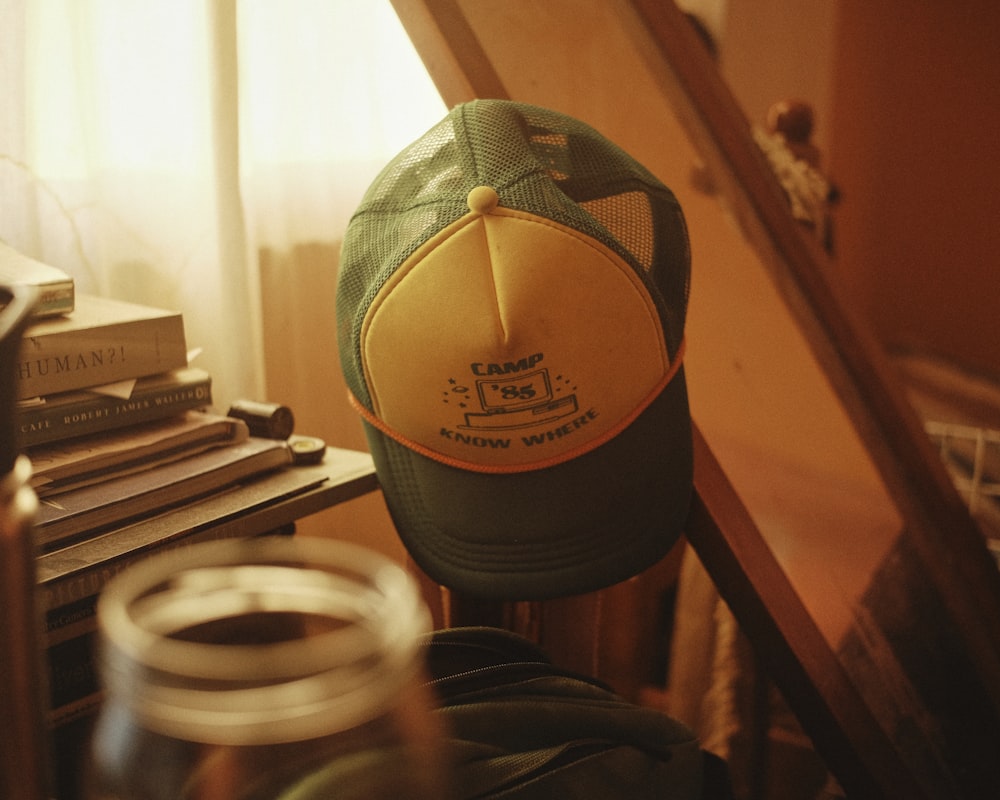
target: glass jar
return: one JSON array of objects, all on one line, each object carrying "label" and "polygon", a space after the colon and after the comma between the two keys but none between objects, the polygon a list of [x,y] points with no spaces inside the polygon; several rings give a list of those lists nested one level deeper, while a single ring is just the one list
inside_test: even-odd
[{"label": "glass jar", "polygon": [[429,615],[413,579],[401,567],[365,548],[321,538],[275,536],[194,545],[136,562],[109,582],[98,601],[100,665],[105,697],[93,737],[90,797],[102,800],[238,800],[340,798],[368,800],[447,797],[441,748],[443,741],[424,680],[421,641],[429,626]]}]

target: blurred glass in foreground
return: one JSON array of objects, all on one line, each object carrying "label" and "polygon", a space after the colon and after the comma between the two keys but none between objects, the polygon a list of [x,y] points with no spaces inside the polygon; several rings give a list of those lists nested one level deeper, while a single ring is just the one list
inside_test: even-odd
[{"label": "blurred glass in foreground", "polygon": [[128,568],[106,586],[98,605],[102,674],[106,695],[94,736],[89,795],[93,800],[264,800],[443,798],[449,796],[443,781],[441,742],[424,679],[421,640],[431,622],[414,581],[399,566],[364,548],[324,539],[269,537],[199,544],[148,559]]}]

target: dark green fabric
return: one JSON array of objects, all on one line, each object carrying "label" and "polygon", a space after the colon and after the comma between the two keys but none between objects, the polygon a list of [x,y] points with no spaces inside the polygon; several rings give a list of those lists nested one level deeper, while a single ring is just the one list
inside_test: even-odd
[{"label": "dark green fabric", "polygon": [[476,628],[439,631],[431,639],[428,664],[439,699],[439,712],[448,727],[458,795],[461,800],[509,798],[518,800],[648,798],[695,800],[703,799],[704,763],[698,740],[686,726],[656,711],[629,703],[598,681],[557,668],[533,645],[506,631]]},{"label": "dark green fabric", "polygon": [[[591,592],[624,581],[663,559],[682,533],[692,497],[692,435],[685,371],[678,369],[667,387],[614,437],[570,460],[513,473],[494,473],[489,448],[469,448],[471,470],[426,443],[413,447],[413,432],[388,423],[409,417],[373,398],[367,369],[378,348],[370,349],[368,330],[376,316],[412,329],[412,347],[429,353],[449,347],[424,332],[439,330],[442,314],[479,294],[461,281],[443,277],[438,260],[421,257],[425,269],[411,270],[408,260],[458,220],[470,214],[469,193],[487,186],[495,191],[501,207],[556,223],[621,258],[623,271],[657,312],[648,319],[662,335],[671,366],[681,364],[691,273],[690,243],[681,207],[672,191],[635,159],[588,124],[554,110],[508,100],[480,99],[459,105],[389,162],[369,186],[345,233],[338,274],[336,310],[339,359],[348,390],[366,416],[365,431],[386,504],[409,556],[435,581],[467,596],[484,599],[539,600]],[[545,261],[545,289],[537,294],[539,312],[563,302],[561,285],[586,286],[588,272],[576,258]],[[520,338],[519,319],[511,318],[502,337],[515,360],[574,338],[567,326],[555,325],[543,336],[533,330],[530,343]],[[388,300],[410,279],[435,286],[443,301],[403,311]],[[575,311],[596,332],[603,300],[595,295]],[[409,387],[415,397],[429,397],[444,388],[429,378],[426,386],[414,380]],[[640,328],[623,319],[615,329],[642,341]],[[440,378],[469,389],[471,371]],[[542,263],[532,257],[519,259],[526,275]],[[473,274],[485,274],[490,262],[466,264]],[[609,366],[629,359],[604,353]],[[539,434],[561,436],[560,431],[536,429]],[[578,444],[598,444],[581,435]]]}]

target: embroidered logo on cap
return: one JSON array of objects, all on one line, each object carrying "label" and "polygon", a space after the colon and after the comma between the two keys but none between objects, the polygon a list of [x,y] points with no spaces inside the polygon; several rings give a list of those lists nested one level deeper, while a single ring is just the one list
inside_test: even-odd
[{"label": "embroidered logo on cap", "polygon": [[440,461],[476,471],[518,471],[541,468],[573,458],[603,443],[626,427],[670,381],[680,361],[680,353],[671,364],[652,299],[633,268],[612,251],[576,231],[544,218],[499,207],[495,191],[479,186],[469,194],[470,213],[442,231],[408,259],[373,300],[363,330],[364,366],[373,410],[359,409],[371,423],[404,445]]}]

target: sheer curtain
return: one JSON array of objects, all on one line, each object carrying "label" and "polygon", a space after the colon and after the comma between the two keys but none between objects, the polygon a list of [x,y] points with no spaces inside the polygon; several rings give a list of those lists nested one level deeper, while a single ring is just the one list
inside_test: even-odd
[{"label": "sheer curtain", "polygon": [[[287,326],[266,320],[267,311],[294,316],[293,300],[262,299],[261,259],[269,263],[271,289],[336,267],[334,255],[303,276],[288,255],[313,245],[335,255],[343,227],[375,172],[390,156],[444,115],[444,106],[386,0],[0,0],[0,73],[6,100],[0,126],[0,239],[28,255],[69,271],[82,291],[182,310],[190,347],[202,349],[194,362],[212,372],[218,406],[238,397],[264,397],[276,390],[267,373],[267,348],[298,348],[302,342],[272,343],[265,332]],[[326,342],[315,357],[335,358],[334,342]]]}]

